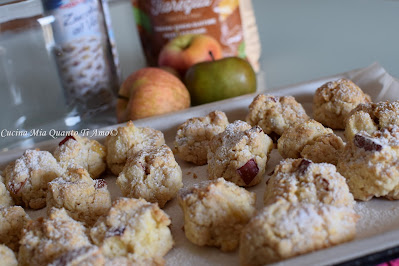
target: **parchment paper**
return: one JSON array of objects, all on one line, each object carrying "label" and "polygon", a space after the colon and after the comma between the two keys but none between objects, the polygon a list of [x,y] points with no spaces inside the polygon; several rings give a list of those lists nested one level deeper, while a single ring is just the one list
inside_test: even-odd
[{"label": "parchment paper", "polygon": [[[399,202],[376,199],[363,203],[357,203],[356,210],[362,216],[357,227],[358,232],[355,240],[332,248],[312,253],[281,262],[280,264],[301,265],[315,264],[319,265],[335,263],[371,252],[399,245]],[[398,80],[390,76],[377,62],[368,67],[316,80],[275,89],[265,92],[276,95],[294,95],[298,101],[302,103],[310,116],[312,115],[311,106],[314,91],[325,82],[344,77],[351,79],[372,97],[373,101],[390,100],[398,100],[399,94],[399,84]],[[238,252],[224,253],[214,247],[198,247],[187,240],[182,229],[183,225],[183,216],[175,198],[163,208],[169,215],[172,221],[171,228],[175,243],[174,247],[166,256],[167,265],[239,265]],[[177,127],[188,118],[205,115],[214,110],[221,110],[226,112],[230,122],[239,119],[243,120],[247,114],[249,105],[256,94],[252,94],[192,108],[169,115],[135,121],[136,126],[145,126],[155,128],[162,131],[169,146],[173,148],[173,142]],[[196,166],[177,159],[182,169],[184,186],[189,186],[200,181],[207,179],[207,166]],[[267,165],[265,180],[255,187],[248,189],[257,193],[257,209],[262,208],[262,201],[267,175],[282,158],[275,148],[271,154],[271,158]],[[0,154],[0,160],[1,170],[10,161],[20,156],[24,150],[19,149]],[[115,177],[107,176],[106,180],[113,199],[121,196],[120,190],[115,183]],[[34,146],[46,150],[53,151],[60,140],[50,140]],[[27,210],[32,219],[45,215],[45,209],[37,211]],[[106,129],[116,128],[117,124]]]}]

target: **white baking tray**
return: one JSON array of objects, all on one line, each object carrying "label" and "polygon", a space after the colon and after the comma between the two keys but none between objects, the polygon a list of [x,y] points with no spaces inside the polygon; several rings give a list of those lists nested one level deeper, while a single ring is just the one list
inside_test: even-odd
[{"label": "white baking tray", "polygon": [[[356,207],[357,212],[361,217],[357,227],[357,234],[355,240],[337,246],[300,256],[277,263],[281,265],[329,265],[349,260],[357,257],[376,252],[399,245],[399,201],[391,201],[380,199],[373,199],[368,202],[357,202]],[[199,247],[191,243],[185,238],[183,230],[183,214],[175,199],[167,204],[164,209],[169,215],[172,221],[171,229],[175,242],[174,248],[166,255],[166,265],[239,265],[238,252],[225,253],[216,248],[210,247]],[[205,115],[214,110],[223,110],[227,115],[230,122],[239,119],[243,120],[248,112],[248,107],[256,94],[252,94],[196,107],[172,114],[135,121],[135,125],[150,127],[160,130],[164,133],[167,146],[173,147],[173,142],[177,127],[189,118]],[[380,66],[374,65],[367,69],[341,74],[318,80],[290,86],[269,93],[276,95],[292,95],[304,106],[309,115],[312,115],[311,108],[313,93],[322,83],[342,77],[349,77],[367,88],[371,86],[372,97],[384,99],[380,92],[384,90],[391,91],[391,87],[387,89],[387,82],[381,82],[379,87],[374,84],[383,76],[377,76],[370,75],[382,70]],[[177,159],[182,169],[184,186],[189,186],[200,181],[207,179],[207,166],[195,166]],[[255,187],[248,189],[257,193],[257,209],[262,208],[262,201],[267,175],[281,159],[276,149],[271,152],[271,158],[267,165],[265,180]],[[25,149],[17,149],[6,152],[0,153],[0,169],[4,168],[7,163],[19,157]],[[113,199],[121,196],[119,189],[115,183],[115,177],[107,176],[106,180]],[[38,143],[35,147],[45,150],[53,151],[60,139]],[[45,215],[45,209],[36,211],[26,210],[32,219]],[[116,125],[105,129],[112,129],[118,127]],[[383,70],[385,80],[387,75]]]}]

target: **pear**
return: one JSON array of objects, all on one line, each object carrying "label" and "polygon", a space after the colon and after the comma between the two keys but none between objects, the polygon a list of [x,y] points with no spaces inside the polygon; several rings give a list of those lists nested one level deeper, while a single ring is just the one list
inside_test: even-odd
[{"label": "pear", "polygon": [[245,94],[256,92],[256,75],[251,65],[244,59],[237,57],[228,57],[218,60],[210,61],[198,63],[190,67],[185,74],[185,84],[190,93],[192,104],[197,105],[225,99]]}]

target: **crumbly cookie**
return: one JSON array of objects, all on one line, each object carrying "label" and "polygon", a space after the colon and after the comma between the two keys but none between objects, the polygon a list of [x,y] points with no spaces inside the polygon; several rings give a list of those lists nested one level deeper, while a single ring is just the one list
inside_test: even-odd
[{"label": "crumbly cookie", "polygon": [[15,255],[13,251],[5,245],[0,244],[0,251],[1,265],[10,266],[17,266],[18,264],[18,262]]},{"label": "crumbly cookie", "polygon": [[29,220],[29,216],[25,212],[23,208],[19,206],[15,206],[11,207],[0,207],[0,243],[6,245],[10,248],[15,252],[18,252],[19,248],[19,240],[21,239],[22,229]]},{"label": "crumbly cookie", "polygon": [[86,225],[90,226],[95,223],[99,216],[106,214],[111,206],[111,199],[110,192],[108,191],[106,182],[102,179],[93,180],[86,169],[82,168],[73,168],[68,170],[64,176],[55,179],[48,184],[47,199],[47,210],[50,211],[52,207],[60,208],[64,208],[71,217],[78,221],[82,222]]},{"label": "crumbly cookie", "polygon": [[301,104],[296,101],[294,97],[290,96],[285,96],[279,97],[270,95],[260,94],[255,97],[249,108],[249,112],[246,118],[246,121],[253,126],[258,125],[263,129],[265,133],[272,137],[276,141],[283,134],[284,130],[288,128],[295,123],[306,121],[309,118]]},{"label": "crumbly cookie", "polygon": [[[70,250],[61,255],[51,262],[48,266],[103,266],[106,264],[106,260],[101,251],[98,247],[93,245],[94,246],[84,246],[76,249]],[[113,265],[119,265],[118,263]]]},{"label": "crumbly cookie", "polygon": [[46,151],[32,150],[27,150],[20,158],[6,167],[5,172],[6,186],[16,204],[21,205],[35,209],[39,209],[45,207],[46,201],[47,183],[51,181],[58,176],[62,175],[63,171],[52,154]]},{"label": "crumbly cookie", "polygon": [[221,177],[238,185],[248,187],[258,184],[262,179],[269,156],[269,154],[273,147],[273,143],[270,137],[264,133],[262,129],[257,126],[251,127],[248,123],[238,120],[227,126],[225,131],[217,135],[211,140],[208,151],[208,175],[209,179],[215,179]]},{"label": "crumbly cookie", "polygon": [[216,135],[224,131],[229,122],[224,112],[218,111],[214,111],[203,117],[197,117],[191,118],[178,127],[174,144],[174,151],[176,155],[183,160],[199,165],[205,165],[207,162],[207,150],[211,139]]},{"label": "crumbly cookie", "polygon": [[177,163],[171,150],[166,144],[159,147],[146,148],[128,158],[127,163],[118,177],[116,182],[125,197],[142,198],[153,203],[157,203],[162,208],[167,202],[175,197],[179,189],[183,186],[182,179],[182,172],[180,167]]},{"label": "crumbly cookie", "polygon": [[376,131],[382,128],[387,127],[390,125],[395,125],[399,126],[399,101],[392,102],[387,102],[371,103],[361,104],[351,111],[346,122],[345,135],[348,141],[351,141],[356,134],[361,131],[365,131],[371,134]]},{"label": "crumbly cookie", "polygon": [[0,175],[0,207],[6,207],[13,206],[14,204],[14,202],[11,197],[9,192],[6,187],[4,183],[5,182],[4,178]]},{"label": "crumbly cookie", "polygon": [[216,180],[210,181],[205,181],[190,188],[181,190],[179,194],[179,204],[183,211],[184,215],[184,231],[187,238],[193,243],[200,246],[214,246],[218,247],[223,251],[233,251],[238,247],[240,234],[242,229],[256,212],[255,205],[255,201],[256,197],[255,193],[247,191],[246,189],[239,187],[233,183],[226,181],[221,177]]},{"label": "crumbly cookie", "polygon": [[348,185],[355,199],[366,201],[371,199],[373,196],[378,197],[384,196],[390,199],[399,199],[399,126],[392,126],[375,132],[371,135],[363,131],[360,132],[355,135],[350,145],[347,145],[337,164],[337,169],[347,180]]},{"label": "crumbly cookie", "polygon": [[280,200],[285,200],[291,203],[295,204],[299,202],[317,204],[322,203],[337,206],[342,206],[353,207],[355,203],[352,195],[349,190],[346,180],[342,175],[337,172],[335,166],[327,163],[314,163],[306,159],[287,159],[280,162],[275,168],[273,174],[267,182],[264,198],[264,204],[267,205],[274,203]]},{"label": "crumbly cookie", "polygon": [[106,140],[107,154],[107,164],[109,168],[113,174],[118,175],[123,169],[128,157],[128,152],[133,154],[141,150],[146,147],[152,147],[159,146],[166,143],[165,142],[163,133],[157,130],[151,128],[141,127],[136,127],[130,120],[125,127],[118,127],[116,136],[108,136]]},{"label": "crumbly cookie", "polygon": [[112,206],[107,215],[99,218],[97,222],[91,230],[90,235],[93,242],[101,248],[105,256],[110,257],[130,256],[131,260],[149,260],[160,261],[163,257],[173,246],[173,240],[169,226],[171,222],[167,214],[162,211],[156,204],[148,203],[143,199],[121,198],[113,202]]},{"label": "crumbly cookie", "polygon": [[363,103],[367,103],[371,101],[370,96],[364,93],[358,86],[348,79],[339,79],[339,80],[327,82],[317,89],[314,95],[313,102],[313,111],[314,119],[326,126],[335,129],[345,129],[345,121],[350,112],[359,104]]},{"label": "crumbly cookie", "polygon": [[20,265],[46,265],[52,262],[67,252],[88,246],[92,246],[88,238],[85,234],[85,228],[83,224],[71,218],[64,209],[57,209],[53,208],[48,218],[44,219],[42,216],[36,220],[28,222],[23,231],[18,258]]},{"label": "crumbly cookie", "polygon": [[105,146],[99,143],[98,141],[76,135],[72,136],[69,136],[65,138],[60,142],[58,147],[55,150],[53,154],[56,159],[65,169],[71,165],[75,165],[83,168],[87,170],[92,178],[97,178],[105,171],[106,167],[106,150]]},{"label": "crumbly cookie", "polygon": [[284,259],[342,243],[351,240],[355,237],[357,216],[351,208],[320,204],[314,204],[304,203],[292,204],[285,201],[281,201],[264,207],[254,218],[253,217],[243,230],[241,236],[239,253],[241,265],[262,265],[275,262]]},{"label": "crumbly cookie", "polygon": [[306,158],[315,162],[324,162],[336,165],[338,160],[338,157],[342,152],[345,146],[341,138],[333,133],[331,129],[325,127],[320,123],[312,119],[311,119],[301,123],[298,123],[287,129],[279,139],[277,147],[279,152],[283,158]]}]

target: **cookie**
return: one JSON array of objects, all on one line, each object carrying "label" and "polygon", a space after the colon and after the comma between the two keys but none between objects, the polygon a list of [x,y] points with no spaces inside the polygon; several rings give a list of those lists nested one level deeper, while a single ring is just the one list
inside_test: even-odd
[{"label": "cookie", "polygon": [[270,137],[264,133],[262,129],[257,126],[251,127],[248,123],[238,120],[227,126],[225,131],[217,135],[211,140],[208,151],[208,175],[209,179],[216,179],[221,177],[238,185],[248,187],[258,184],[262,179],[269,156],[269,154],[273,147],[273,143]]},{"label": "cookie", "polygon": [[88,246],[92,246],[88,238],[85,234],[85,228],[83,224],[71,218],[64,209],[57,209],[53,208],[48,218],[45,219],[41,217],[33,221],[29,221],[23,230],[20,249],[19,251],[18,258],[20,265],[46,265],[52,262],[64,254],[70,251],[79,249]]},{"label": "cookie", "polygon": [[106,214],[111,206],[111,199],[110,192],[108,191],[106,182],[102,179],[93,180],[86,169],[82,168],[72,168],[67,170],[66,174],[63,176],[55,179],[48,184],[47,199],[47,210],[50,211],[52,207],[59,208],[65,208],[69,216],[76,220],[84,223],[85,225],[90,226],[95,223],[99,216]]},{"label": "cookie", "polygon": [[134,260],[162,261],[164,255],[173,247],[173,240],[169,226],[171,222],[167,214],[162,211],[156,204],[149,203],[142,199],[121,198],[113,202],[112,206],[107,215],[100,217],[95,225],[90,229],[90,235],[93,242],[100,247],[104,255],[111,258],[118,257],[128,257]]},{"label": "cookie", "polygon": [[10,195],[10,194],[6,187],[4,183],[5,182],[4,178],[0,175],[0,207],[6,207],[13,206],[14,204],[14,202]]},{"label": "cookie", "polygon": [[46,151],[32,150],[27,150],[22,156],[14,162],[8,165],[5,170],[6,187],[16,204],[35,209],[39,209],[45,207],[46,201],[47,184],[58,176],[62,175],[63,171],[52,154]]},{"label": "cookie", "polygon": [[95,140],[91,140],[85,137],[81,137],[77,135],[65,137],[58,145],[53,154],[57,161],[66,169],[70,164],[86,169],[89,173],[92,178],[97,178],[105,171],[106,167],[106,147]]},{"label": "cookie", "polygon": [[0,244],[4,244],[14,251],[14,252],[18,252],[19,248],[19,242],[21,238],[22,230],[25,225],[29,220],[29,216],[25,212],[23,208],[19,206],[14,206],[12,207],[0,207]]},{"label": "cookie", "polygon": [[[64,253],[60,256],[51,262],[48,266],[106,266],[106,260],[101,251],[97,246],[85,246],[79,248],[68,251]],[[118,265],[117,263],[113,265]]]},{"label": "cookie", "polygon": [[346,147],[337,164],[337,169],[347,180],[348,185],[355,199],[367,201],[374,197],[386,197],[390,199],[399,199],[399,126],[392,126],[376,131],[371,135],[366,132],[362,131],[356,134],[351,142]]},{"label": "cookie", "polygon": [[218,111],[214,111],[203,117],[197,117],[191,118],[178,127],[174,143],[174,153],[184,161],[191,162],[197,165],[205,165],[207,162],[207,150],[211,139],[216,135],[224,131],[229,122],[224,112]]},{"label": "cookie", "polygon": [[322,203],[337,206],[353,207],[355,203],[352,195],[349,190],[346,180],[342,175],[337,172],[335,166],[327,163],[314,163],[306,159],[287,159],[282,161],[275,167],[274,172],[267,182],[264,198],[264,204],[267,205],[283,200],[287,201],[293,204],[302,202],[316,204]]},{"label": "cookie", "polygon": [[233,183],[226,181],[221,177],[216,180],[210,181],[205,181],[190,188],[181,190],[179,194],[179,204],[183,211],[184,217],[184,231],[187,238],[193,243],[200,246],[215,246],[219,248],[223,251],[233,251],[238,247],[241,230],[255,213],[255,193],[251,192],[239,187]]},{"label": "cookie", "polygon": [[151,128],[141,127],[136,127],[130,120],[125,127],[118,127],[116,136],[108,135],[106,141],[107,155],[106,160],[109,168],[113,174],[118,175],[123,169],[128,157],[128,153],[136,153],[146,147],[153,147],[160,146],[165,143],[163,133],[157,130]]},{"label": "cookie", "polygon": [[356,134],[361,131],[365,131],[371,134],[376,131],[382,128],[387,127],[391,125],[395,125],[399,126],[399,101],[392,102],[387,102],[371,103],[361,104],[351,111],[346,122],[345,132],[345,136],[350,142]]},{"label": "cookie", "polygon": [[5,245],[0,244],[0,252],[1,264],[7,266],[17,266],[18,264],[18,262],[15,255],[13,251]]},{"label": "cookie", "polygon": [[179,189],[183,186],[182,179],[182,172],[180,167],[175,160],[173,153],[169,147],[165,144],[159,147],[146,148],[128,158],[127,162],[121,173],[119,175],[116,182],[122,192],[123,196],[133,198],[142,198],[153,203],[157,203],[162,208],[167,202],[175,197]]},{"label": "cookie", "polygon": [[306,158],[315,162],[321,163],[322,162],[330,163],[336,165],[339,157],[343,150],[345,145],[341,138],[333,133],[331,129],[325,127],[320,123],[311,119],[301,123],[298,123],[287,129],[279,139],[278,142],[277,147],[280,154],[283,158]]},{"label": "cookie", "polygon": [[267,134],[275,141],[280,137],[287,128],[296,123],[305,121],[309,118],[301,104],[296,101],[294,97],[290,96],[284,96],[280,97],[262,94],[256,96],[249,107],[249,112],[246,117],[246,121],[252,126],[259,125],[264,131]]},{"label": "cookie", "polygon": [[358,86],[348,79],[339,79],[339,80],[327,82],[317,89],[314,95],[313,102],[313,111],[314,119],[326,126],[335,129],[345,129],[345,121],[349,114],[357,105],[370,102],[371,100],[370,96],[364,93]]},{"label": "cookie", "polygon": [[275,262],[302,254],[329,247],[352,240],[355,236],[356,232],[356,222],[358,217],[351,208],[343,207],[337,207],[332,205],[303,203],[293,204],[286,201],[279,201],[279,202],[266,206],[246,225],[241,234],[239,254],[241,265],[262,265]]}]

